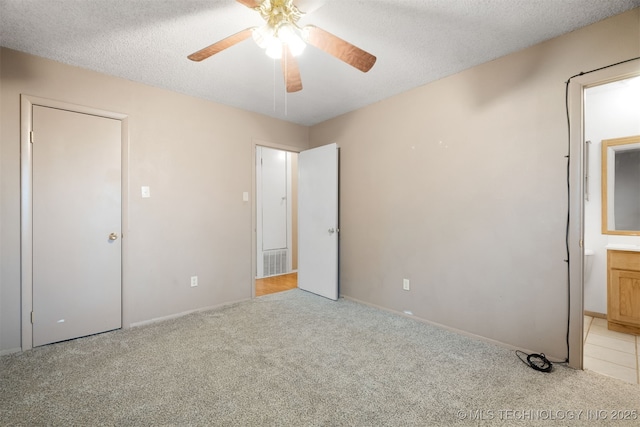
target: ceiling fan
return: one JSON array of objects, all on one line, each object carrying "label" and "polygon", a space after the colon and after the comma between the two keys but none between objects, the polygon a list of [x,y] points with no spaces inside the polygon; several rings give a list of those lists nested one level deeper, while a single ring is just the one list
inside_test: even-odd
[{"label": "ceiling fan", "polygon": [[258,12],[266,22],[262,27],[254,27],[248,28],[221,40],[188,56],[189,59],[198,62],[208,58],[250,37],[274,59],[281,59],[282,68],[287,92],[296,92],[302,90],[302,84],[298,65],[295,57],[302,53],[307,43],[324,51],[363,72],[369,71],[376,61],[376,57],[346,41],[318,27],[311,25],[301,27],[296,23],[305,14],[296,7],[296,0],[235,0],[238,2]]}]

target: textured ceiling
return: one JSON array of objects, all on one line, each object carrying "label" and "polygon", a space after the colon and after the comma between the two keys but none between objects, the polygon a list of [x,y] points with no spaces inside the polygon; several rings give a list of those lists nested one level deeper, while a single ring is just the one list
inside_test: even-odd
[{"label": "textured ceiling", "polygon": [[365,74],[312,47],[308,47],[298,60],[304,88],[301,92],[286,95],[279,63],[269,58],[249,39],[200,63],[189,61],[187,55],[240,30],[263,24],[256,12],[232,0],[0,0],[0,45],[81,67],[229,105],[304,125],[312,125],[551,38],[639,6],[639,0],[298,0],[301,10],[313,10],[300,21],[301,25],[314,24],[376,55],[378,60],[371,71]]}]

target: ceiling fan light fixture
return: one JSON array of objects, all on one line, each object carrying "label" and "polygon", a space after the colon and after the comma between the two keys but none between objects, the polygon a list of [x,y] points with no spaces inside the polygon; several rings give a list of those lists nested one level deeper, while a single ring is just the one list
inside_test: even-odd
[{"label": "ceiling fan light fixture", "polygon": [[306,44],[303,40],[299,34],[300,30],[291,24],[282,24],[278,30],[278,37],[282,43],[287,44],[293,56],[298,56],[306,49]]},{"label": "ceiling fan light fixture", "polygon": [[265,50],[266,55],[274,59],[280,59],[282,56],[282,42],[277,38],[275,37],[270,41]]},{"label": "ceiling fan light fixture", "polygon": [[295,25],[284,23],[276,29],[268,24],[253,29],[252,37],[255,42],[260,48],[265,49],[267,56],[276,59],[281,58],[282,50],[282,45],[286,43],[294,56],[298,56],[306,49],[306,44],[303,40],[300,34],[300,30]]},{"label": "ceiling fan light fixture", "polygon": [[286,45],[293,56],[298,56],[304,51],[306,44],[301,36],[301,29],[295,24],[304,14],[297,9],[292,0],[262,0],[256,9],[265,21],[266,24],[253,30],[253,38],[259,47],[263,48],[268,56],[275,59],[280,59],[282,56],[283,45]]},{"label": "ceiling fan light fixture", "polygon": [[275,29],[267,24],[260,27],[254,28],[252,32],[252,37],[256,44],[261,48],[266,49],[275,37]]}]

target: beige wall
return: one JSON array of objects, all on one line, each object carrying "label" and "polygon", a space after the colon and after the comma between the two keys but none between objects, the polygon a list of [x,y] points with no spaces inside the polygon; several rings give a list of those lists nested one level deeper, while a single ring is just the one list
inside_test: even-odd
[{"label": "beige wall", "polygon": [[[565,227],[567,212],[566,166],[567,142],[564,83],[572,75],[640,55],[640,8],[594,25],[416,89],[312,127],[309,134],[312,147],[336,141],[341,147],[341,291],[343,295],[398,311],[411,311],[415,316],[518,347],[541,351],[555,358],[566,358],[567,272],[565,249]],[[411,279],[411,291],[402,291],[402,278]]]},{"label": "beige wall", "polygon": [[[0,352],[20,348],[20,93],[129,114],[130,143],[129,156],[129,229],[124,231],[129,250],[125,254],[125,309],[132,324],[200,308],[251,298],[252,287],[251,266],[251,202],[242,202],[242,192],[251,190],[253,139],[302,148],[308,145],[308,128],[167,91],[96,73],[2,48],[0,52],[1,162],[1,223]],[[139,189],[143,184],[151,187],[151,199],[141,199]],[[199,286],[191,289],[189,279],[193,275],[199,275]]]}]

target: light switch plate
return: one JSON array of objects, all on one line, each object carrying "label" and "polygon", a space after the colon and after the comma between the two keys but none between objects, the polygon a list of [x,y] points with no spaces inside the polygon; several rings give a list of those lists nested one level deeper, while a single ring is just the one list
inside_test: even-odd
[{"label": "light switch plate", "polygon": [[243,200],[244,202],[248,202],[249,200],[249,193],[247,192],[243,192],[243,196],[242,194]]},{"label": "light switch plate", "polygon": [[142,186],[141,189],[141,194],[142,198],[150,198],[150,187],[148,186]]}]

